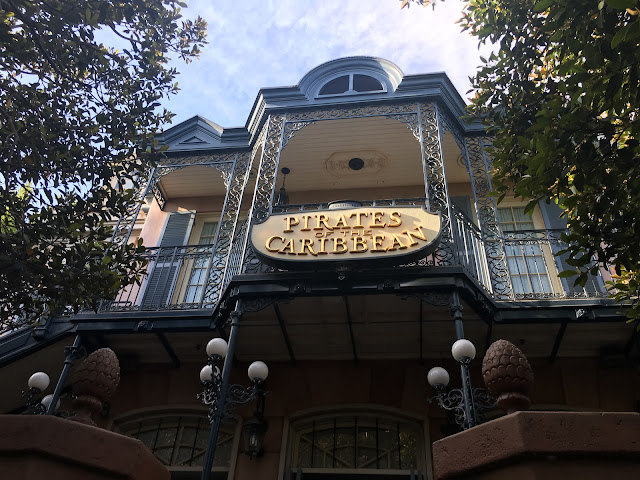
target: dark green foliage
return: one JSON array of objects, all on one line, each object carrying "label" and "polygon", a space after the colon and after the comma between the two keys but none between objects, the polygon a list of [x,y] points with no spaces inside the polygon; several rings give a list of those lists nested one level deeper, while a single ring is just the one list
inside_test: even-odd
[{"label": "dark green foliage", "polygon": [[471,115],[484,118],[494,137],[494,175],[500,195],[511,194],[530,200],[530,209],[539,201],[556,202],[563,208],[570,232],[566,237],[571,258],[567,263],[575,267],[578,284],[586,281],[588,272],[599,268],[590,263],[591,256],[608,265],[613,265],[621,277],[617,282],[616,299],[635,304],[628,312],[633,319],[640,316],[637,287],[640,280],[640,15],[638,0],[471,0],[466,2],[460,22],[463,28],[483,42],[490,41],[497,47],[472,80],[477,93],[470,107]]},{"label": "dark green foliage", "polygon": [[[172,115],[159,107],[162,98],[177,91],[176,70],[167,65],[171,53],[189,62],[204,43],[204,20],[181,21],[180,8],[183,4],[174,0],[52,0],[42,1],[0,0],[0,218],[0,321],[3,326],[14,326],[16,321],[37,321],[47,312],[95,307],[100,298],[113,298],[119,289],[134,281],[142,266],[137,245],[110,249],[111,228],[106,224],[125,212],[144,168],[154,157],[153,136]],[[118,51],[95,40],[97,36],[117,38],[125,47]]]}]

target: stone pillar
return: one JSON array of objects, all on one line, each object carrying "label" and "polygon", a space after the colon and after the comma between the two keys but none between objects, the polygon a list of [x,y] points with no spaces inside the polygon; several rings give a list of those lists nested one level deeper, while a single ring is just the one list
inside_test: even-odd
[{"label": "stone pillar", "polygon": [[564,480],[569,479],[592,480],[612,479],[619,480],[637,480],[640,470],[640,413],[560,412],[528,412],[520,411],[489,422],[433,443],[434,475],[435,480],[454,479],[477,480]]},{"label": "stone pillar", "polygon": [[609,478],[619,480],[638,479],[640,470],[640,413],[563,412],[524,412],[530,405],[529,394],[533,385],[533,373],[525,356],[516,346],[505,340],[498,340],[490,346],[483,360],[483,377],[489,392],[497,398],[498,407],[506,411],[507,415],[438,441],[433,444],[434,476],[436,480],[454,479],[477,480],[563,480],[567,479],[598,480]]},{"label": "stone pillar", "polygon": [[91,426],[48,415],[2,415],[0,419],[0,476],[5,479],[18,480],[169,480],[170,475],[167,470],[139,440],[131,438]]}]

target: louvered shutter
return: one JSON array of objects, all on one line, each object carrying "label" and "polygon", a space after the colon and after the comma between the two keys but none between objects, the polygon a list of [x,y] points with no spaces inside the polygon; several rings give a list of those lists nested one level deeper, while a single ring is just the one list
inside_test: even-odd
[{"label": "louvered shutter", "polygon": [[151,271],[147,281],[142,302],[142,309],[154,309],[162,307],[168,303],[173,292],[177,275],[181,267],[183,247],[186,243],[195,213],[189,212],[187,213],[173,213],[168,217],[163,236],[160,242],[158,254],[150,267]]},{"label": "louvered shutter", "polygon": [[[590,296],[604,291],[604,283],[599,275],[590,275],[584,287],[578,286],[574,286],[574,281],[575,277],[562,278],[563,287],[569,296],[586,294]],[[540,205],[547,229],[558,229],[565,230],[567,226],[566,220],[561,217],[562,211],[560,207],[554,203],[546,204],[548,203],[540,201]],[[558,272],[566,270],[573,270],[576,269],[565,262],[569,258],[569,254],[555,255],[560,251],[566,248],[566,244],[552,244],[551,248]]]}]

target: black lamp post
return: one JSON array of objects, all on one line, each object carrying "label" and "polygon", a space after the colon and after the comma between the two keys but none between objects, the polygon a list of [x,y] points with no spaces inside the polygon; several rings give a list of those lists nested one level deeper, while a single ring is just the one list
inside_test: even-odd
[{"label": "black lamp post", "polygon": [[60,399],[64,385],[74,362],[84,354],[84,349],[80,345],[80,336],[77,335],[72,346],[68,346],[64,348],[65,360],[62,371],[52,394],[48,394],[38,401],[36,397],[42,392],[47,389],[50,383],[50,378],[45,372],[36,372],[28,379],[28,391],[23,391],[22,395],[27,397],[27,404],[26,413],[54,415],[56,410],[60,407]]},{"label": "black lamp post", "polygon": [[207,365],[200,371],[200,378],[204,386],[204,391],[197,396],[210,408],[208,416],[211,426],[209,441],[202,472],[202,480],[208,480],[210,476],[220,427],[222,422],[232,417],[236,405],[248,403],[256,399],[258,403],[254,419],[247,421],[243,428],[247,454],[253,457],[258,456],[262,449],[262,442],[267,426],[263,416],[265,391],[265,381],[268,375],[268,367],[264,362],[258,361],[252,363],[248,369],[248,375],[253,384],[247,388],[240,385],[226,385],[228,375],[224,375],[219,366],[224,359],[224,370],[229,371],[231,362],[228,356],[228,346],[226,340],[219,338],[214,338],[207,344],[206,351],[208,358]]},{"label": "black lamp post", "polygon": [[462,385],[460,389],[451,389],[447,393],[446,389],[450,378],[448,373],[443,367],[434,367],[427,373],[427,381],[436,391],[436,396],[429,399],[429,403],[436,399],[440,407],[450,411],[454,411],[457,424],[466,430],[482,422],[482,410],[495,407],[496,401],[484,388],[472,388],[469,372],[469,365],[476,355],[476,349],[472,342],[463,338],[456,341],[452,346],[451,351],[454,358],[460,365]]}]

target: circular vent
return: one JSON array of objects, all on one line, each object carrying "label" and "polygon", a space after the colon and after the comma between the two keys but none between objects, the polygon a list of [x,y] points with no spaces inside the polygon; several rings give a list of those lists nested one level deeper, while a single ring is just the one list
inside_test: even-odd
[{"label": "circular vent", "polygon": [[348,164],[349,168],[355,171],[361,170],[364,167],[365,163],[361,158],[355,157],[349,160]]}]

